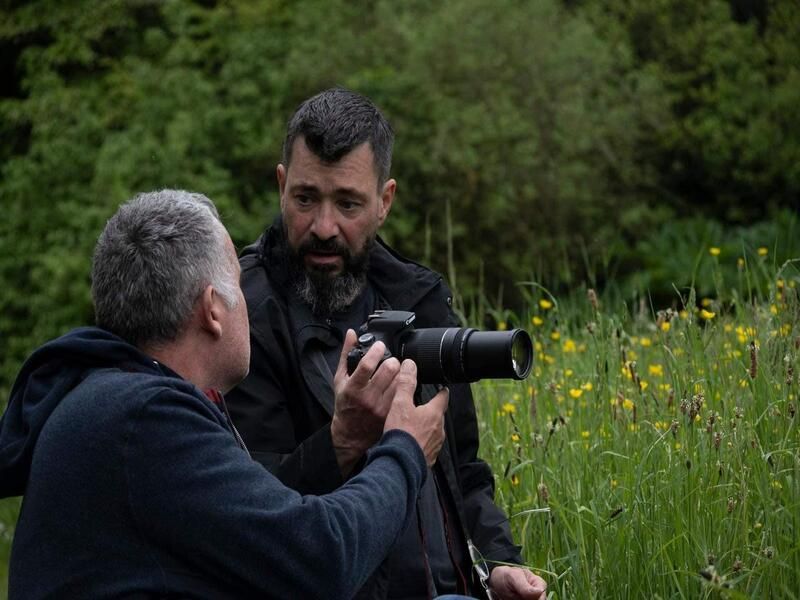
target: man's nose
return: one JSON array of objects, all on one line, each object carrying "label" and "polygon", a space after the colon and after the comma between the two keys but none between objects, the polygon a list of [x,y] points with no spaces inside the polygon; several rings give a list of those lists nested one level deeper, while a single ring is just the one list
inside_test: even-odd
[{"label": "man's nose", "polygon": [[329,202],[321,202],[312,224],[312,232],[321,240],[327,240],[335,237],[339,234],[338,217],[334,206]]}]

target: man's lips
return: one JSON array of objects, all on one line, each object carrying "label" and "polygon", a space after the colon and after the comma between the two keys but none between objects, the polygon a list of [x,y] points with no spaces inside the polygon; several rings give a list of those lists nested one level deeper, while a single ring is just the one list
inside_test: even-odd
[{"label": "man's lips", "polygon": [[341,255],[334,253],[330,253],[308,252],[305,256],[306,260],[313,263],[320,264],[331,264],[339,262],[342,258]]}]

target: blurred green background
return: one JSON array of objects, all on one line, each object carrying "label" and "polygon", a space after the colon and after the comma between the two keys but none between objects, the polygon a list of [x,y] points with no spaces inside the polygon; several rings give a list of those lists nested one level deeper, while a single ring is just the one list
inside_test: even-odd
[{"label": "blurred green background", "polygon": [[[77,325],[92,323],[89,278],[91,249],[107,218],[132,194],[166,186],[202,191],[216,201],[237,245],[252,241],[278,210],[275,174],[286,120],[304,97],[338,84],[369,95],[386,112],[397,134],[393,169],[399,196],[383,233],[401,252],[446,273],[462,300],[479,298],[487,307],[519,309],[525,299],[518,281],[534,281],[562,294],[581,287],[614,288],[627,299],[649,294],[655,305],[668,304],[678,290],[694,284],[699,298],[715,293],[708,247],[721,249],[713,268],[734,275],[753,248],[764,247],[774,265],[800,254],[796,216],[800,203],[800,6],[797,0],[469,0],[447,1],[241,0],[3,1],[0,8],[0,408],[23,359],[40,343]],[[10,538],[10,528],[0,525],[0,538]]]},{"label": "blurred green background", "polygon": [[721,247],[724,268],[734,269],[745,247],[767,246],[776,262],[800,254],[794,214],[800,202],[800,4],[795,0],[613,0],[460,0],[451,2],[391,1],[50,1],[3,3],[0,13],[0,203],[0,398],[5,398],[21,360],[39,343],[75,325],[92,322],[88,271],[92,247],[106,219],[132,194],[165,186],[202,191],[216,200],[238,246],[252,241],[278,209],[274,168],[279,159],[285,122],[301,100],[326,87],[343,84],[368,95],[387,113],[398,135],[393,171],[399,182],[398,200],[383,234],[404,253],[446,273],[462,298],[486,295],[490,304],[516,307],[519,280],[536,280],[560,292],[584,283],[601,289],[611,281],[626,294],[648,291],[655,299],[673,297],[673,287],[695,283],[701,296],[714,288],[697,268],[697,253],[710,245]]}]

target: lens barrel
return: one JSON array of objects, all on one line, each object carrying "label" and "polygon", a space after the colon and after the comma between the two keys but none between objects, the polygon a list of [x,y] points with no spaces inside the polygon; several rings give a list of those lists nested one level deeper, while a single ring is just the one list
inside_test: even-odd
[{"label": "lens barrel", "polygon": [[521,329],[509,331],[480,331],[470,328],[430,328],[414,330],[404,333],[399,341],[399,359],[413,359],[417,366],[417,380],[421,383],[454,383],[471,382],[486,378],[507,378],[521,380],[526,378],[530,372],[533,361],[532,342],[527,332]]}]

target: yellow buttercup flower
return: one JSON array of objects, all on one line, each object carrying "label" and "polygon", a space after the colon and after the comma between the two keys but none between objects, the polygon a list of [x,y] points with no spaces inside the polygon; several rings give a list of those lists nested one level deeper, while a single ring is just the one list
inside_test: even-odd
[{"label": "yellow buttercup flower", "polygon": [[568,337],[563,344],[562,349],[564,353],[572,353],[576,352],[577,348],[575,341]]},{"label": "yellow buttercup flower", "polygon": [[710,320],[714,318],[715,317],[715,313],[707,310],[703,308],[700,312],[700,316],[705,320]]},{"label": "yellow buttercup flower", "polygon": [[661,324],[661,330],[665,332],[667,332],[669,331],[671,327],[670,322],[666,321]]},{"label": "yellow buttercup flower", "polygon": [[535,326],[540,326],[545,322],[539,316],[535,316],[533,317],[532,318],[532,324]]},{"label": "yellow buttercup flower", "polygon": [[576,388],[571,388],[569,391],[570,396],[575,399],[579,398],[582,394],[583,390]]},{"label": "yellow buttercup flower", "polygon": [[768,255],[768,248],[763,246],[757,249],[757,251],[758,255],[763,257]]},{"label": "yellow buttercup flower", "polygon": [[660,364],[652,364],[648,366],[648,373],[652,376],[659,377],[663,376],[663,366]]},{"label": "yellow buttercup flower", "polygon": [[550,336],[553,341],[558,341],[560,338],[560,334],[558,331],[555,331],[551,332]]},{"label": "yellow buttercup flower", "polygon": [[539,306],[544,310],[548,310],[552,308],[553,304],[550,300],[546,299],[540,299],[539,302]]},{"label": "yellow buttercup flower", "polygon": [[516,406],[513,404],[509,402],[502,404],[502,412],[506,414],[512,414],[516,412]]},{"label": "yellow buttercup flower", "polygon": [[709,253],[713,256],[719,256],[722,250],[718,247],[713,246],[709,248]]}]

